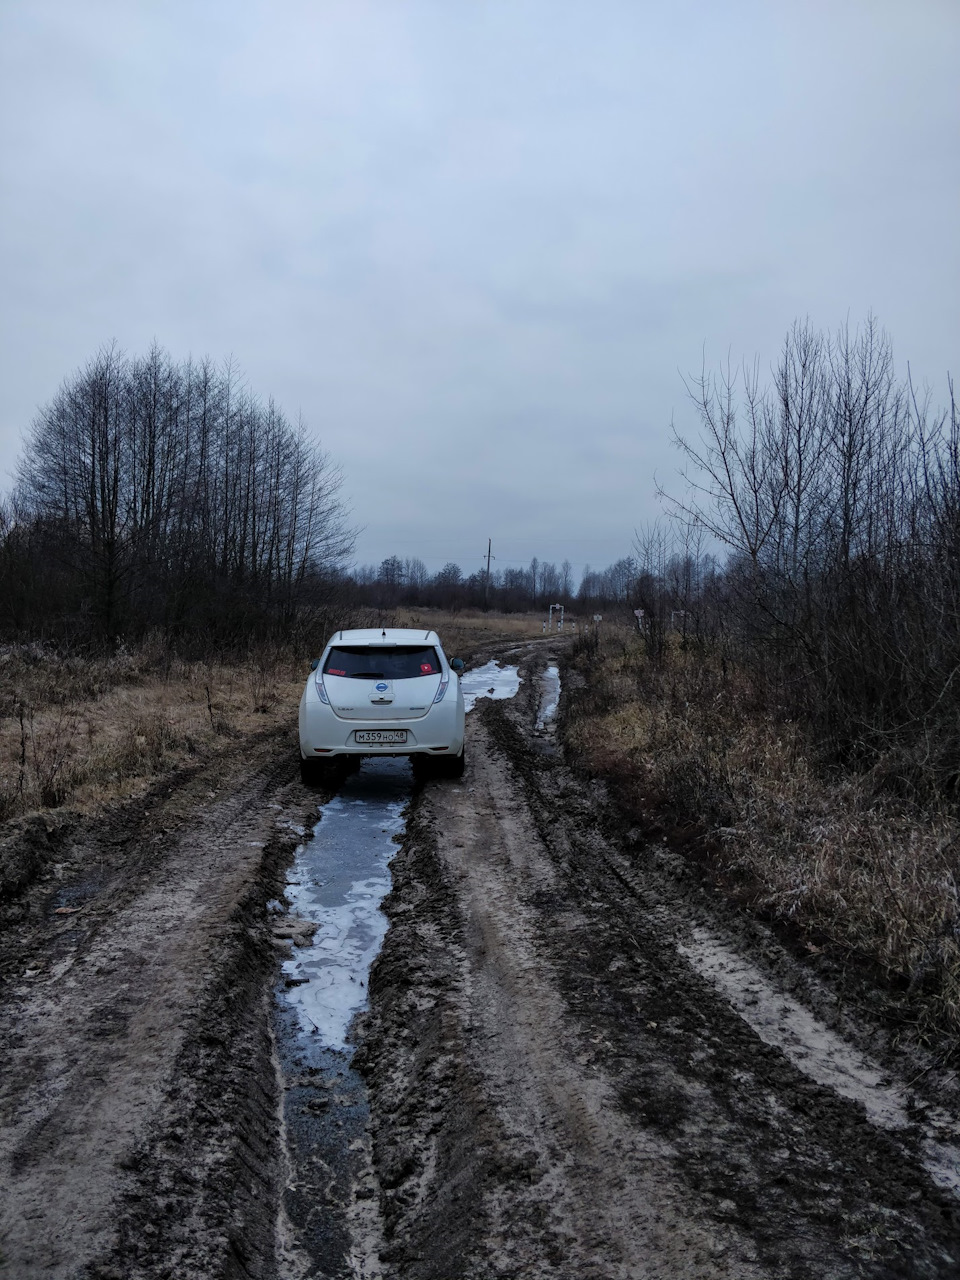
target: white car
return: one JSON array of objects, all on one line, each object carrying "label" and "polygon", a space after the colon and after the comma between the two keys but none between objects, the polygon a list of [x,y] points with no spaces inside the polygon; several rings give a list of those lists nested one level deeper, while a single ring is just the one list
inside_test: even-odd
[{"label": "white car", "polygon": [[300,770],[305,781],[317,780],[324,764],[358,762],[362,756],[409,756],[426,771],[460,778],[464,769],[464,701],[459,678],[464,664],[458,659],[448,662],[435,631],[392,628],[341,630],[330,639],[320,659],[314,661],[299,706]]}]

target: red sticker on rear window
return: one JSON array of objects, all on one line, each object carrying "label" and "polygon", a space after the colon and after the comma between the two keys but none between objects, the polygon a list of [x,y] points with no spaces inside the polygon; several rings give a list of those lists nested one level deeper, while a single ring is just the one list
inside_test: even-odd
[{"label": "red sticker on rear window", "polygon": [[428,663],[422,663],[420,666],[421,673],[425,674],[429,674],[433,673],[433,669],[432,664]]},{"label": "red sticker on rear window", "polygon": [[327,671],[328,674],[334,674],[340,676],[345,676],[346,674],[345,670],[339,669],[329,668],[328,666]]}]

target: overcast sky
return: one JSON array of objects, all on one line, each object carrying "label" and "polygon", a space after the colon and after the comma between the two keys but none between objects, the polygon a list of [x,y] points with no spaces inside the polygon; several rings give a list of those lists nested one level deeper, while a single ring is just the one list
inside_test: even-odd
[{"label": "overcast sky", "polygon": [[746,357],[768,367],[796,316],[828,330],[874,313],[892,338],[898,366],[946,396],[946,373],[960,366],[960,5],[954,0],[343,0],[0,0],[0,93],[2,97],[2,248],[0,252],[0,487],[9,488],[24,428],[66,377],[112,340],[134,355],[156,340],[176,357],[233,355],[254,390],[304,419],[345,472],[345,492],[359,525],[358,562],[419,555],[434,570],[449,558],[474,571],[491,535],[500,566],[538,558],[600,567],[630,552],[634,529],[658,514],[654,476],[669,481],[678,464],[669,429],[696,430],[680,375]]}]

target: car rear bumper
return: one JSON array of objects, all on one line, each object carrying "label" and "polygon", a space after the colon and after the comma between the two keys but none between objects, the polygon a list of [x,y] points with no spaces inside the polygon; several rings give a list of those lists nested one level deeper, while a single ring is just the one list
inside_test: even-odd
[{"label": "car rear bumper", "polygon": [[[299,722],[300,754],[303,759],[321,759],[336,755],[394,756],[422,754],[456,756],[463,747],[463,721],[455,698],[447,705],[440,703],[430,709],[427,714],[414,720],[348,720],[336,716],[317,699],[310,702],[301,702]],[[358,741],[356,734],[383,734],[401,730],[405,735],[404,742]]]}]

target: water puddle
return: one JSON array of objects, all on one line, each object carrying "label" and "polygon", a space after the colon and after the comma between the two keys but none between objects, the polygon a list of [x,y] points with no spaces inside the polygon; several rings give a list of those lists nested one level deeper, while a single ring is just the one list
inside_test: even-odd
[{"label": "water puddle", "polygon": [[693,931],[693,941],[677,948],[700,974],[710,980],[765,1043],[779,1048],[798,1069],[818,1083],[863,1105],[871,1122],[886,1130],[906,1130],[917,1126],[922,1134],[921,1159],[930,1176],[939,1186],[960,1196],[960,1123],[945,1112],[929,1110],[921,1118],[909,1108],[906,1092],[889,1081],[880,1067],[870,1061],[789,996],[774,989],[759,971],[704,929]]},{"label": "water puddle", "polygon": [[539,703],[536,724],[537,731],[543,731],[555,723],[558,708],[561,689],[559,668],[555,665],[548,665],[539,678]]},{"label": "water puddle", "polygon": [[300,846],[288,875],[285,904],[296,940],[283,967],[283,980],[274,1009],[278,1051],[285,1084],[284,1126],[291,1171],[284,1200],[292,1256],[307,1256],[307,1269],[291,1267],[291,1273],[353,1278],[359,1237],[370,1233],[373,1199],[358,1200],[354,1189],[369,1176],[366,1131],[369,1108],[365,1084],[351,1064],[350,1023],[366,1003],[369,970],[388,927],[379,905],[390,888],[389,864],[404,826],[404,811],[414,787],[410,763],[402,758],[365,761],[360,771],[346,780],[338,794],[324,806],[311,838]]},{"label": "water puddle", "polygon": [[460,679],[466,711],[472,710],[477,700],[484,697],[495,699],[506,699],[516,696],[521,680],[517,666],[502,666],[498,661],[491,661],[481,667],[465,672]]},{"label": "water puddle", "polygon": [[327,1047],[346,1051],[348,1027],[355,1013],[365,1005],[367,975],[386,933],[386,920],[379,907],[390,886],[389,864],[404,826],[403,810],[411,795],[413,780],[409,763],[401,758],[365,761],[360,772],[347,779],[339,794],[326,804],[311,839],[298,849],[294,866],[289,873],[286,897],[293,915],[318,926],[311,941],[293,948],[293,956],[282,965],[287,988],[284,998],[296,1008],[303,1032],[317,1035]]}]

